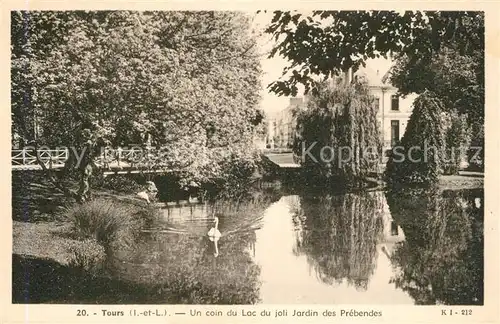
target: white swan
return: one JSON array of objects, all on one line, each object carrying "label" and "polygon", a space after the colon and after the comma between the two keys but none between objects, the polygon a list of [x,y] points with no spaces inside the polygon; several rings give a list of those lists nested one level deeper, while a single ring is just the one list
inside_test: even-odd
[{"label": "white swan", "polygon": [[207,234],[211,242],[212,240],[214,243],[215,250],[214,255],[216,258],[219,254],[218,249],[218,241],[221,236],[221,234],[219,230],[218,229],[218,225],[219,221],[218,217],[215,217],[214,222],[214,227],[211,228]]},{"label": "white swan", "polygon": [[214,222],[214,227],[213,227],[209,230],[208,235],[211,240],[215,240],[220,238],[221,236],[221,234],[219,230],[218,229],[218,225],[219,221],[218,217],[215,217]]}]

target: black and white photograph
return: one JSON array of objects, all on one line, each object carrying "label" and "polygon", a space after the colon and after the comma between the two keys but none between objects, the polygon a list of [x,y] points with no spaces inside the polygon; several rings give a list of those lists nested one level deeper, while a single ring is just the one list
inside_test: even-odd
[{"label": "black and white photograph", "polygon": [[[485,210],[485,11],[401,10],[137,10],[10,10],[10,70],[12,253],[11,304],[120,305],[348,305],[464,306],[462,312],[485,304],[485,218],[499,216]],[[293,318],[307,315],[296,308],[269,315]]]}]

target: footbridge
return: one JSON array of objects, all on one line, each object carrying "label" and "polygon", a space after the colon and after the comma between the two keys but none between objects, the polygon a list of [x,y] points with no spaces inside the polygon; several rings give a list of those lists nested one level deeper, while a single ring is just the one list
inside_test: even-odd
[{"label": "footbridge", "polygon": [[[156,163],[164,152],[150,148],[144,149],[138,147],[134,148],[105,148],[99,156],[94,159],[94,164],[99,168],[104,170],[104,175],[115,174],[138,173],[162,173],[172,171]],[[78,161],[78,153],[70,152],[68,148],[48,149],[39,149],[26,148],[22,149],[11,149],[11,169],[14,171],[52,169],[62,169],[72,153],[76,155]]]}]

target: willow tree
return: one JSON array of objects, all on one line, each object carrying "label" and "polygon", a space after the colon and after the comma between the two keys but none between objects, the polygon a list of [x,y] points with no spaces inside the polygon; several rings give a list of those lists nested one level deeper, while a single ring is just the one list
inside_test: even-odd
[{"label": "willow tree", "polygon": [[[294,148],[296,154],[301,156],[305,168],[324,180],[339,180],[344,184],[349,186],[361,184],[359,180],[376,169],[381,145],[379,125],[377,119],[377,112],[373,104],[374,97],[370,94],[367,84],[363,78],[349,85],[341,78],[335,78],[330,82],[323,82],[309,98],[306,110],[297,111],[297,125],[298,135]],[[341,185],[337,181],[336,186]]]},{"label": "willow tree", "polygon": [[409,120],[405,133],[400,143],[392,149],[391,154],[387,163],[386,174],[386,178],[390,183],[395,185],[407,183],[416,184],[429,184],[436,183],[439,177],[443,172],[445,152],[445,129],[442,120],[443,116],[442,111],[443,111],[441,102],[430,92],[425,92],[414,100],[414,108]]}]

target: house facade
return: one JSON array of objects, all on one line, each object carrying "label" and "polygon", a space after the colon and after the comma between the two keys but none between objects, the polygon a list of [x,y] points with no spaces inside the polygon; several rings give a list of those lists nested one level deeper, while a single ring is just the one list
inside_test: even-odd
[{"label": "house facade", "polygon": [[[350,72],[345,74],[347,83],[356,78],[365,78],[368,83],[371,94],[375,97],[374,104],[374,108],[378,111],[377,115],[382,135],[382,140],[384,151],[388,150],[399,142],[405,132],[409,118],[412,112],[415,95],[409,95],[403,98],[397,94],[398,89],[387,82],[383,82],[384,77],[378,72],[367,67],[360,69],[354,73]],[[270,123],[268,147],[275,148],[284,148],[291,147],[296,130],[296,121],[292,113],[296,107],[301,107],[305,110],[307,98],[291,98],[289,105],[275,116]]]},{"label": "house facade", "polygon": [[362,76],[367,78],[371,94],[375,97],[374,104],[374,108],[378,111],[377,115],[382,136],[382,140],[384,151],[398,144],[404,134],[413,109],[413,105],[416,95],[412,94],[404,97],[398,95],[398,89],[393,86],[389,83],[382,81],[382,77],[376,72],[368,68],[364,68],[356,73],[357,76]]}]

